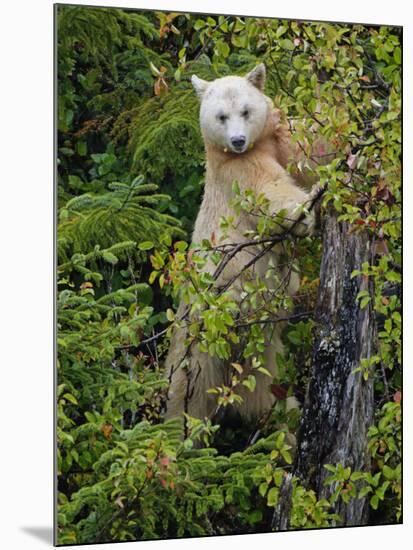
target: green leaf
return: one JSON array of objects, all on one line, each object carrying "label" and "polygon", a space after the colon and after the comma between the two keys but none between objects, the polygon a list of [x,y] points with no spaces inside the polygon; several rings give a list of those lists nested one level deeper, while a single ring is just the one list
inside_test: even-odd
[{"label": "green leaf", "polygon": [[290,452],[288,450],[282,449],[281,452],[281,454],[284,460],[287,464],[292,464],[292,456]]},{"label": "green leaf", "polygon": [[389,480],[395,479],[397,477],[395,472],[393,469],[386,465],[385,466],[384,464],[382,469],[384,477]]},{"label": "green leaf", "polygon": [[360,302],[360,309],[364,309],[369,302],[370,302],[371,298],[370,296],[366,296],[362,298]]},{"label": "green leaf", "polygon": [[285,439],[285,432],[280,432],[277,436],[275,444],[277,449],[281,449],[282,445],[283,446]]},{"label": "green leaf", "polygon": [[118,259],[113,253],[106,251],[105,250],[102,254],[102,258],[107,262],[113,265],[117,264],[118,263]]},{"label": "green leaf", "polygon": [[279,495],[279,490],[277,487],[273,487],[268,491],[267,498],[267,505],[273,507],[277,504]]},{"label": "green leaf", "polygon": [[252,524],[260,522],[262,519],[263,515],[261,510],[254,510],[248,514],[248,521]]},{"label": "green leaf", "polygon": [[150,241],[143,241],[145,242],[141,242],[138,246],[139,249],[145,251],[145,250],[149,250],[153,248],[154,247],[154,243]]},{"label": "green leaf", "polygon": [[359,491],[358,498],[362,498],[366,496],[368,493],[372,492],[372,488],[368,485],[364,487]]},{"label": "green leaf", "polygon": [[286,26],[282,25],[279,25],[276,31],[275,35],[277,39],[281,37],[287,30]]},{"label": "green leaf", "polygon": [[95,417],[92,412],[86,411],[84,414],[89,423],[94,423],[95,421]]},{"label": "green leaf", "polygon": [[295,47],[293,42],[289,39],[281,39],[279,42],[281,47],[284,49],[291,51],[294,50]]},{"label": "green leaf", "polygon": [[126,325],[122,325],[120,328],[120,334],[122,338],[126,338],[126,339],[130,337],[131,333],[130,328]]},{"label": "green leaf", "polygon": [[379,499],[377,495],[373,495],[370,500],[371,507],[375,510],[377,510],[379,503]]},{"label": "green leaf", "polygon": [[83,141],[83,140],[76,143],[76,152],[81,156],[86,156],[87,154],[87,145],[86,141]]},{"label": "green leaf", "polygon": [[399,65],[401,65],[401,61],[402,57],[401,55],[401,51],[400,47],[396,47],[393,53],[393,55],[395,62]]},{"label": "green leaf", "polygon": [[195,21],[194,25],[194,29],[197,31],[201,29],[206,26],[206,22],[203,19],[199,19]]},{"label": "green leaf", "polygon": [[232,191],[235,195],[239,195],[240,193],[240,187],[238,181],[234,181],[233,185],[232,186]]},{"label": "green leaf", "polygon": [[65,393],[63,396],[66,400],[72,403],[77,405],[78,403],[77,399],[71,394],[69,393]]},{"label": "green leaf", "polygon": [[161,75],[161,74],[157,67],[151,62],[149,64],[151,72],[152,72],[153,76],[158,77]]},{"label": "green leaf", "polygon": [[262,373],[271,378],[274,376],[264,367],[261,367],[261,366],[257,368],[258,371]]},{"label": "green leaf", "polygon": [[188,243],[184,241],[179,241],[174,244],[174,249],[181,252],[185,251],[188,247]]},{"label": "green leaf", "polygon": [[156,279],[159,274],[159,271],[155,271],[157,270],[153,271],[152,271],[150,275],[148,280],[149,284],[153,284],[153,283]]},{"label": "green leaf", "polygon": [[169,308],[166,311],[166,316],[169,322],[170,320],[170,322],[174,321],[175,317],[175,314],[173,310]]},{"label": "green leaf", "polygon": [[394,271],[390,271],[385,274],[387,280],[393,282],[401,282],[401,275],[398,273]]},{"label": "green leaf", "polygon": [[223,58],[227,58],[230,52],[230,50],[229,45],[225,42],[221,41],[217,41],[215,45],[218,55]]},{"label": "green leaf", "polygon": [[249,375],[247,379],[243,380],[242,384],[249,389],[250,392],[252,392],[255,390],[256,384],[256,380],[255,376],[251,375]]},{"label": "green leaf", "polygon": [[264,480],[259,486],[259,490],[258,488],[259,494],[263,497],[265,497],[266,494],[268,489],[268,485]]}]

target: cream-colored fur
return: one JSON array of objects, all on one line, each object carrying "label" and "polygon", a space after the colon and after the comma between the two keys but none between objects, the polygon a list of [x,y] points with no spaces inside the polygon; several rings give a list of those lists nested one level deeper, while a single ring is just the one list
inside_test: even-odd
[{"label": "cream-colored fur", "polygon": [[285,168],[290,164],[292,169],[291,175],[298,183],[306,189],[310,188],[317,182],[314,170],[317,165],[325,165],[333,159],[335,154],[332,150],[331,145],[317,132],[318,128],[314,122],[310,131],[316,134],[311,141],[312,142],[308,152],[304,152],[304,144],[295,143],[292,139],[292,132],[294,132],[294,121],[288,123],[282,120],[282,112],[278,109],[273,109],[272,113],[274,130],[273,135],[274,156],[280,164]]},{"label": "cream-colored fur", "polygon": [[[232,189],[234,180],[238,181],[241,190],[252,189],[257,195],[263,192],[270,202],[272,213],[286,209],[291,220],[297,218],[297,206],[310,201],[315,191],[309,194],[299,187],[279,163],[274,153],[274,122],[272,101],[262,93],[265,71],[262,65],[244,77],[227,77],[208,83],[193,76],[193,83],[201,99],[201,127],[205,144],[207,162],[204,197],[195,225],[192,242],[196,244],[213,236],[221,243],[238,243],[246,240],[244,232],[255,227],[256,218],[244,212],[239,215],[235,228],[230,230],[225,239],[221,240],[220,217],[235,216],[230,204],[234,197]],[[177,416],[185,412],[196,418],[212,417],[216,409],[216,395],[207,393],[208,389],[228,383],[231,369],[227,363],[200,351],[194,343],[189,350],[185,347],[186,328],[175,328],[166,361],[166,371],[170,381],[166,414],[168,418]],[[243,398],[243,403],[236,406],[244,417],[258,418],[269,410],[275,400],[269,389],[270,378],[259,372],[256,376],[257,385],[254,393],[242,388],[239,392]],[[282,351],[280,325],[268,327],[265,356],[267,368],[274,377],[277,373],[276,353]],[[217,280],[220,286],[234,278],[251,258],[251,252],[250,248],[240,251],[227,265]],[[253,271],[264,279],[270,260],[277,267],[280,251],[276,246],[254,264]],[[233,134],[246,136],[245,150],[239,153],[231,148]],[[239,301],[245,274],[234,281],[231,287],[232,296]],[[299,283],[297,273],[291,273],[287,290],[292,296],[296,291]],[[310,232],[314,223],[311,213],[299,227],[301,234]],[[204,268],[212,274],[217,267],[210,261]],[[185,310],[185,305],[181,303],[178,313],[178,318]],[[228,116],[224,123],[217,118],[217,114]],[[239,115],[248,106],[250,116]],[[186,362],[185,369],[181,365],[184,357]]]}]

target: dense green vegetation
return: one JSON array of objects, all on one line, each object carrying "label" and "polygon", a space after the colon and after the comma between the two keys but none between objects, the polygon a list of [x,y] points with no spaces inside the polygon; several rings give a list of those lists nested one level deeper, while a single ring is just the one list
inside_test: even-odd
[{"label": "dense green vegetation", "polygon": [[[372,458],[372,472],[354,472],[345,464],[328,466],[336,490],[330,500],[318,500],[313,490],[295,479],[291,515],[292,529],[342,525],[340,518],[331,511],[334,499],[370,498],[371,524],[401,521],[401,359],[400,355],[401,171],[401,41],[400,30],[395,28],[149,12],[59,5],[57,9],[58,53],[58,427],[58,543],[62,544],[269,531],[282,480],[293,460],[289,435],[298,425],[297,415],[286,413],[282,398],[257,433],[257,426],[221,426],[191,419],[163,422],[162,411],[168,382],[161,371],[179,294],[184,284],[196,285],[199,300],[214,304],[215,315],[206,315],[191,334],[207,351],[228,358],[235,336],[236,313],[224,295],[214,295],[212,281],[198,272],[203,259],[187,250],[202,191],[205,156],[198,122],[198,101],[189,81],[192,73],[208,80],[229,74],[244,74],[261,61],[267,66],[266,92],[294,125],[294,137],[308,153],[315,138],[321,135],[335,152],[332,162],[311,165],[319,182],[327,184],[323,205],[332,204],[353,231],[370,231],[377,251],[374,264],[360,266],[361,275],[374,279],[376,293],[359,295],[360,308],[372,302],[378,318],[379,352],[362,365],[364,377],[374,377],[376,420],[369,433],[368,450]],[[279,358],[280,378],[272,383],[275,395],[303,394],[310,371],[312,324],[311,317],[292,320],[285,328],[286,354]],[[308,313],[313,308],[320,266],[321,238],[290,240],[286,245],[302,275],[301,289],[293,304],[282,295],[273,300],[272,313],[283,307]],[[264,312],[257,306],[242,337],[248,354],[260,360]],[[235,363],[233,387],[215,389],[220,405],[236,400],[241,365]],[[255,207],[255,198],[238,196],[234,187],[235,209]],[[249,304],[260,304],[259,282],[247,288]],[[257,231],[262,238],[272,230],[264,221]],[[217,254],[212,243],[204,242],[203,251]],[[254,377],[242,382],[253,392]]]}]

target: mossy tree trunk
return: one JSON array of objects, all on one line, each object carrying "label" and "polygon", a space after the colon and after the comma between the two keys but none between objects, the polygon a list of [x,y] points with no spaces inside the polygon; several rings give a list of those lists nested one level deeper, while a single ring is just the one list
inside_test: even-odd
[{"label": "mossy tree trunk", "polygon": [[[366,232],[349,232],[348,224],[337,221],[337,215],[331,210],[325,218],[324,228],[323,253],[320,276],[320,284],[315,315],[317,330],[313,352],[311,377],[297,438],[296,458],[292,474],[298,477],[306,487],[314,489],[319,498],[328,498],[335,489],[334,485],[324,486],[324,480],[330,473],[324,468],[324,464],[350,466],[352,470],[369,471],[370,461],[367,451],[367,430],[372,423],[374,410],[373,379],[371,375],[366,380],[358,369],[362,360],[376,354],[376,335],[374,314],[370,303],[361,310],[357,296],[361,290],[367,290],[373,295],[372,283],[364,276],[350,276],[354,270],[361,268],[363,262],[372,263],[372,242]],[[345,505],[340,498],[335,504],[335,512],[341,516],[344,525],[360,525],[368,523],[368,499],[352,499]],[[279,505],[274,516],[273,526],[277,529],[288,529],[292,475],[285,480]]]}]

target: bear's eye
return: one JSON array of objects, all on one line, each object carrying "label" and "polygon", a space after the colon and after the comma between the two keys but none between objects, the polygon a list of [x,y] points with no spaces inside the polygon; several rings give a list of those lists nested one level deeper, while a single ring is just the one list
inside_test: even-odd
[{"label": "bear's eye", "polygon": [[228,118],[228,116],[223,114],[219,114],[221,115],[218,115],[218,118],[221,123],[224,123]]},{"label": "bear's eye", "polygon": [[242,117],[247,118],[248,118],[248,117],[250,113],[248,109],[244,109],[241,114]]}]

